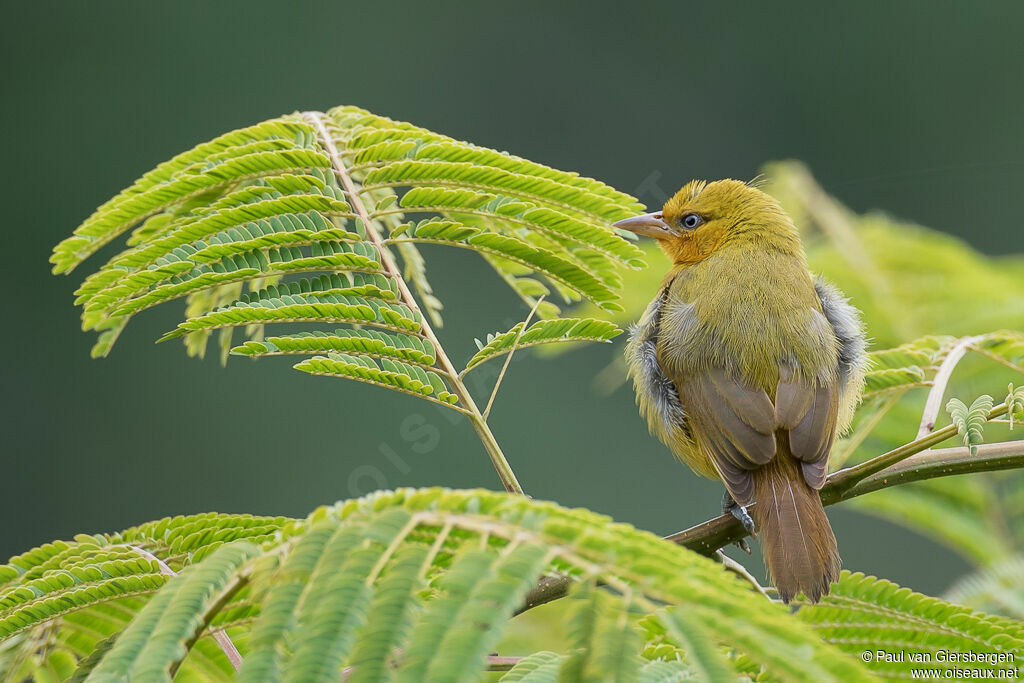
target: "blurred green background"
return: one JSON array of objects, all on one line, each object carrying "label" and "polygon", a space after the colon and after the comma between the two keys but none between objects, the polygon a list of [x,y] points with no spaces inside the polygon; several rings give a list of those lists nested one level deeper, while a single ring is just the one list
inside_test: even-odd
[{"label": "blurred green background", "polygon": [[[801,158],[826,190],[858,212],[874,208],[959,236],[988,254],[1022,250],[1018,192],[1024,181],[1021,3],[869,2],[828,11],[816,3],[484,3],[474,4],[253,2],[241,3],[7,3],[0,24],[4,70],[0,130],[4,130],[5,332],[2,336],[3,434],[0,482],[0,558],[76,532],[112,530],[161,516],[210,510],[303,516],[315,506],[383,487],[434,485],[496,488],[499,483],[469,425],[410,398],[366,386],[305,376],[287,369],[289,362],[194,361],[175,343],[153,346],[152,341],[176,323],[181,304],[151,311],[128,327],[110,359],[89,361],[92,338],[80,332],[71,294],[89,266],[63,279],[49,275],[48,252],[98,205],[157,163],[227,130],[290,111],[353,104],[433,130],[597,177],[654,205],[689,178],[752,177],[770,159]],[[496,404],[491,423],[524,487],[535,497],[588,507],[658,533],[672,532],[718,513],[722,487],[692,475],[648,435],[627,387],[602,397],[591,380],[622,349],[622,340],[545,360],[520,353]],[[877,574],[929,593],[940,592],[969,567],[959,555],[911,532],[838,505],[830,511],[847,568]],[[521,319],[526,311],[482,261],[467,253],[427,250],[431,280],[447,308],[443,337],[457,362],[469,358],[476,338]],[[255,416],[268,409],[279,418],[273,423]]]}]

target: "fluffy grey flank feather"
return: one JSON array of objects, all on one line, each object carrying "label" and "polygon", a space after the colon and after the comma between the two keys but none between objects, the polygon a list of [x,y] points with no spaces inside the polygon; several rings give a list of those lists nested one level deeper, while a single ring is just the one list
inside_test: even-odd
[{"label": "fluffy grey flank feather", "polygon": [[665,295],[663,291],[650,305],[639,323],[630,327],[630,340],[626,351],[631,357],[628,366],[637,373],[633,378],[636,390],[650,396],[651,404],[661,420],[665,434],[671,434],[676,428],[685,427],[685,415],[674,383],[666,377],[658,362],[657,355],[657,347],[660,318]]},{"label": "fluffy grey flank feather", "polygon": [[814,286],[821,303],[824,315],[832,327],[840,345],[839,352],[839,364],[840,376],[843,387],[851,378],[864,371],[866,339],[859,312],[849,302],[839,290],[819,276],[815,281]]}]

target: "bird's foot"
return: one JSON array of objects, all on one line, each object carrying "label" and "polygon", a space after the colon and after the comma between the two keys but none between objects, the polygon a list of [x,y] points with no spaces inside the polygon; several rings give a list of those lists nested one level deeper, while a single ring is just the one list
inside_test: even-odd
[{"label": "bird's foot", "polygon": [[[730,514],[738,520],[743,526],[747,533],[753,536],[755,532],[755,523],[745,507],[740,505],[726,491],[722,504],[723,513]],[[750,555],[751,551],[745,539],[742,538],[734,543],[745,552]]]}]

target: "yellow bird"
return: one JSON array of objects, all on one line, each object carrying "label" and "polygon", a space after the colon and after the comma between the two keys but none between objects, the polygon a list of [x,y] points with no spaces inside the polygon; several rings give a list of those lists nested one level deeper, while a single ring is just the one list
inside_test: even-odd
[{"label": "yellow bird", "polygon": [[757,188],[735,180],[689,182],[658,211],[620,221],[615,226],[656,239],[673,264],[653,302],[633,330],[625,353],[639,408],[654,433],[693,470],[709,478],[722,480],[727,490],[724,508],[740,519],[752,534],[756,526],[745,508],[752,502],[766,566],[783,602],[802,592],[814,602],[827,593],[841,571],[837,543],[818,494],[827,476],[829,454],[835,435],[847,428],[862,389],[865,365],[865,338],[858,311],[835,288],[810,274],[796,227],[774,199]]}]

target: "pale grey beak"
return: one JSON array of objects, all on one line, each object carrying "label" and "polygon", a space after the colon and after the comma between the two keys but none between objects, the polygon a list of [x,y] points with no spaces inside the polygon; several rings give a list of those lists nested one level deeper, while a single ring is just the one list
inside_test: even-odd
[{"label": "pale grey beak", "polygon": [[615,222],[614,227],[628,230],[642,236],[646,236],[661,239],[671,237],[676,234],[663,219],[661,211],[640,215]]}]

